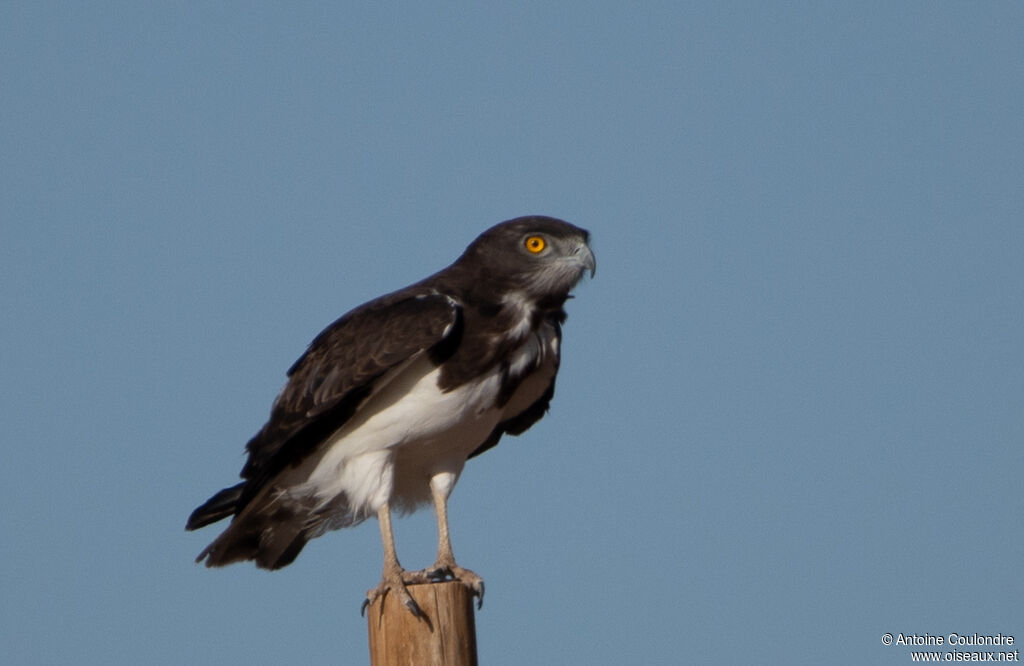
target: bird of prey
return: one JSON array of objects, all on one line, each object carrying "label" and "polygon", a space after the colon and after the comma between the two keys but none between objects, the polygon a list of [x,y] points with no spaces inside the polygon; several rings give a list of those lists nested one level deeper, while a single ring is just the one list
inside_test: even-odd
[{"label": "bird of prey", "polygon": [[[421,614],[405,585],[453,578],[465,584],[482,603],[483,580],[455,563],[449,536],[446,502],[468,459],[495,446],[503,434],[520,435],[544,415],[552,399],[559,362],[564,303],[585,272],[594,273],[596,266],[587,231],[555,218],[531,215],[503,222],[482,233],[453,264],[426,279],[357,307],[326,327],[288,371],[288,380],[274,402],[268,422],[247,444],[241,483],[218,492],[190,515],[185,529],[194,530],[231,516],[228,526],[195,560],[214,567],[251,559],[261,568],[278,569],[291,563],[309,540],[331,530],[352,526],[376,514],[385,552],[381,584],[367,593],[366,605],[391,591],[416,615]],[[431,502],[437,517],[438,553],[434,565],[421,571],[404,571],[396,555],[391,524],[392,511],[407,512]]]}]

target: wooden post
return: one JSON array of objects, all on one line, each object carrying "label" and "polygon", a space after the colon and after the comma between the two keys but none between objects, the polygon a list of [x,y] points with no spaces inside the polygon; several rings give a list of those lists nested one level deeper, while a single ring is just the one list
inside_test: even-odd
[{"label": "wooden post", "polygon": [[417,618],[390,593],[378,599],[366,609],[369,629],[370,666],[477,666],[473,595],[467,587],[456,580],[436,583],[409,585],[407,589],[427,618]]}]

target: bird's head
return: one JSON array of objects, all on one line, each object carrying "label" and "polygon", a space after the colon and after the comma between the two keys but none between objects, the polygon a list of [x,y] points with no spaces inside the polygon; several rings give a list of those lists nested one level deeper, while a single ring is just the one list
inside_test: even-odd
[{"label": "bird's head", "polygon": [[483,283],[496,284],[522,292],[538,302],[556,302],[560,305],[587,271],[593,276],[596,270],[596,259],[588,244],[589,232],[559,219],[541,216],[529,216],[514,219],[498,224],[481,234],[467,249],[457,263],[473,270],[476,279]]}]

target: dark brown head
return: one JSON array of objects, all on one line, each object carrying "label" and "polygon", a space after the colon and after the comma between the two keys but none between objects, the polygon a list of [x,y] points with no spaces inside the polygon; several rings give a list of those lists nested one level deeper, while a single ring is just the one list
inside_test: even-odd
[{"label": "dark brown head", "polygon": [[474,240],[453,266],[464,274],[468,274],[487,291],[499,287],[504,293],[521,292],[523,296],[538,302],[557,301],[561,303],[587,270],[593,275],[596,269],[596,260],[588,244],[589,232],[559,219],[541,216],[527,216],[505,221],[487,230]]}]

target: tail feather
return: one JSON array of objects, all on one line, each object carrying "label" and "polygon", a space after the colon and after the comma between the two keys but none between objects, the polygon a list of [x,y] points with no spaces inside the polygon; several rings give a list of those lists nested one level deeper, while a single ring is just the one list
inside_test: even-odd
[{"label": "tail feather", "polygon": [[288,523],[271,525],[253,520],[234,524],[204,549],[196,559],[196,563],[205,561],[206,567],[218,567],[242,561],[253,560],[258,567],[266,569],[279,569],[291,563],[298,555],[308,540],[305,530],[292,528]]},{"label": "tail feather", "polygon": [[241,561],[253,560],[259,568],[278,569],[293,562],[308,540],[318,535],[315,522],[311,525],[307,518],[309,509],[298,502],[283,501],[272,486],[266,486],[249,502],[239,510],[238,504],[244,483],[234,487],[222,490],[194,512],[188,523],[188,529],[195,529],[234,514],[231,524],[196,557],[196,562],[204,562],[209,567],[217,567]]},{"label": "tail feather", "polygon": [[186,524],[186,530],[195,530],[237,513],[239,501],[246,483],[242,482],[232,487],[221,490],[192,512]]}]

